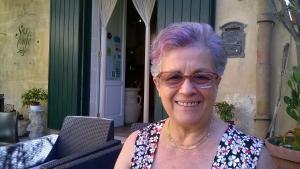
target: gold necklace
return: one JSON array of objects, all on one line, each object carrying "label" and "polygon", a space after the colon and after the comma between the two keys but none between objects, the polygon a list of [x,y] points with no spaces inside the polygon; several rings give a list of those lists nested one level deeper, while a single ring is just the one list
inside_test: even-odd
[{"label": "gold necklace", "polygon": [[188,150],[192,150],[196,148],[200,145],[209,137],[210,133],[208,130],[207,134],[203,135],[197,142],[190,145],[178,145],[174,139],[171,135],[169,127],[170,126],[170,122],[169,120],[167,126],[166,131],[167,137],[170,142],[172,145],[174,147],[178,149]]}]

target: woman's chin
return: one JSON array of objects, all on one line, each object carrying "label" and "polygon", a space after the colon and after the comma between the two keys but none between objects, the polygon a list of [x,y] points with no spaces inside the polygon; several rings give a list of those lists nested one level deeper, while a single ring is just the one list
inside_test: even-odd
[{"label": "woman's chin", "polygon": [[[200,111],[178,111],[177,113],[175,112],[173,116],[174,120],[181,124],[187,125],[198,124],[202,122],[203,122],[204,119],[208,119],[208,117],[204,117],[209,114],[203,114],[198,112]],[[199,112],[203,112],[205,111],[201,111]]]},{"label": "woman's chin", "polygon": [[176,121],[180,123],[180,124],[189,125],[196,124],[200,122],[201,120],[202,119],[198,116],[194,116],[185,114],[186,115],[178,116],[176,117]]}]

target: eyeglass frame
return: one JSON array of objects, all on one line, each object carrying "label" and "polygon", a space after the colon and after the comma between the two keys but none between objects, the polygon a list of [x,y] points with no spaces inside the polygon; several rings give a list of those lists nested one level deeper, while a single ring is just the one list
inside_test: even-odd
[{"label": "eyeglass frame", "polygon": [[[182,72],[178,71],[163,71],[165,72],[161,72],[153,79],[155,80],[160,79],[161,75],[161,74],[168,73],[179,73],[182,79],[181,81],[176,84],[172,86],[168,85],[163,85],[171,88],[178,88],[183,84],[186,79],[190,79],[189,80],[196,88],[205,89],[212,87],[212,83],[218,81],[219,78],[220,80],[220,75],[215,72],[205,71],[204,72],[200,71],[196,71],[189,75],[184,75]],[[203,84],[203,86],[199,84],[192,80],[192,77],[196,74],[200,74],[198,73],[202,74],[200,73],[212,74],[214,77],[209,84]],[[159,84],[160,84],[159,80],[158,80]]]}]

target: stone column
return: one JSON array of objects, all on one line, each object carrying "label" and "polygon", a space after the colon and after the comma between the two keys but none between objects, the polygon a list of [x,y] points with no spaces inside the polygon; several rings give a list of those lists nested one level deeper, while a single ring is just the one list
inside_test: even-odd
[{"label": "stone column", "polygon": [[44,117],[44,113],[45,114],[43,109],[35,110],[30,109],[29,114],[30,123],[27,128],[27,131],[30,131],[29,137],[31,138],[35,138],[43,136],[45,127]]},{"label": "stone column", "polygon": [[258,26],[257,43],[257,53],[256,76],[256,103],[255,126],[255,135],[260,138],[265,138],[267,134],[269,127],[271,118],[270,99],[270,91],[271,67],[270,63],[271,57],[271,50],[272,34],[274,23],[273,18],[273,14],[270,8],[271,4],[268,0],[262,0],[257,2],[258,6],[258,13],[257,22]]}]

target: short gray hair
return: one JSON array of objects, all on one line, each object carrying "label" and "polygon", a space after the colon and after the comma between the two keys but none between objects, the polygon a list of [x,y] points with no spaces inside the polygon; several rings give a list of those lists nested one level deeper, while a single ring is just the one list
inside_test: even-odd
[{"label": "short gray hair", "polygon": [[151,57],[150,55],[151,63],[151,72],[154,79],[158,75],[160,71],[161,61],[161,57],[167,52],[173,49],[183,47],[188,47],[195,44],[199,44],[204,47],[208,49],[211,56],[212,56],[215,70],[219,75],[223,75],[224,71],[227,61],[227,57],[224,49],[223,40],[215,33],[210,25],[204,23],[186,22],[176,23],[172,24],[160,31],[160,32],[153,42],[151,50]]}]

